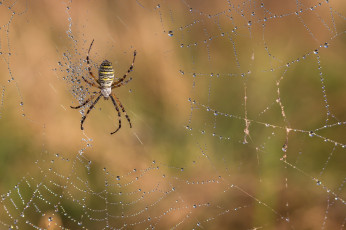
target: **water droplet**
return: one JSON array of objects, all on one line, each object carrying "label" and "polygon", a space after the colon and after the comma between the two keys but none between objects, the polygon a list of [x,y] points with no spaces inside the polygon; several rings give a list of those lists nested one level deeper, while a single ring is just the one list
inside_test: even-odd
[{"label": "water droplet", "polygon": [[328,48],[328,43],[326,42],[323,47],[326,48]]},{"label": "water droplet", "polygon": [[318,54],[318,50],[317,49],[313,51],[314,54]]},{"label": "water droplet", "polygon": [[198,206],[195,204],[194,203],[193,208],[196,208]]},{"label": "water droplet", "polygon": [[20,102],[20,104],[22,107],[24,103],[22,102]]},{"label": "water droplet", "polygon": [[323,183],[321,181],[317,181],[316,183],[317,185],[321,185]]},{"label": "water droplet", "polygon": [[168,36],[172,37],[173,35],[173,31],[169,31],[168,34]]},{"label": "water droplet", "polygon": [[48,221],[52,222],[51,221],[54,219],[52,217],[48,217]]},{"label": "water droplet", "polygon": [[251,26],[252,24],[252,22],[250,21],[248,21],[248,25]]},{"label": "water droplet", "polygon": [[157,8],[160,8],[160,4],[159,5],[158,3]]},{"label": "water droplet", "polygon": [[310,131],[309,134],[310,137],[313,137],[314,136],[314,132],[312,131]]}]

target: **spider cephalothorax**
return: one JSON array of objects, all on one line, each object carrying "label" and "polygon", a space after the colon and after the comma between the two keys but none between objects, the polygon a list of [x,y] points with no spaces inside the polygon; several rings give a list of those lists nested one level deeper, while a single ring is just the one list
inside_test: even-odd
[{"label": "spider cephalothorax", "polygon": [[[98,71],[99,75],[98,79],[94,76],[91,70],[89,59],[89,55],[94,39],[89,48],[88,53],[86,58],[87,62],[88,70],[90,75],[94,80],[97,84],[89,81],[82,76],[82,79],[87,83],[92,86],[100,89],[100,92],[95,92],[84,102],[80,105],[75,107],[71,106],[74,110],[82,107],[91,101],[91,105],[84,116],[82,117],[81,124],[81,128],[83,131],[83,124],[86,118],[90,111],[94,108],[95,104],[99,101],[100,97],[103,96],[105,100],[111,98],[111,99],[118,113],[119,125],[117,129],[110,134],[113,134],[118,131],[121,127],[121,114],[118,105],[118,103],[121,109],[129,123],[131,129],[132,125],[130,119],[125,110],[119,99],[112,93],[112,89],[120,87],[131,80],[131,78],[126,81],[124,81],[128,74],[132,71],[134,65],[136,54],[136,50],[134,53],[133,61],[130,67],[123,77],[122,77],[114,83],[114,70],[111,62],[104,60],[101,64]],[[98,95],[96,99],[92,102],[93,98]]]}]

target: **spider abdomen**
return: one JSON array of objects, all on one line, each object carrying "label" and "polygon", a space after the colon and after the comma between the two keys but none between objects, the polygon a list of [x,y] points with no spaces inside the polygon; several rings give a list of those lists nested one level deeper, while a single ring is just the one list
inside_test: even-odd
[{"label": "spider abdomen", "polygon": [[106,88],[111,87],[112,84],[114,79],[114,70],[112,64],[112,63],[107,60],[104,60],[101,64],[99,70],[99,83],[101,87],[102,88]]}]

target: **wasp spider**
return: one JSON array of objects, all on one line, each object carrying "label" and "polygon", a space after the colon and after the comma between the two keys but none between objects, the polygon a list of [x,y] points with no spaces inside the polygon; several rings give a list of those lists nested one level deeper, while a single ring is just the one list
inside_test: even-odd
[{"label": "wasp spider", "polygon": [[[111,62],[104,60],[101,64],[98,71],[99,75],[98,80],[94,75],[91,70],[89,59],[89,54],[94,41],[94,39],[90,45],[86,59],[89,73],[96,83],[88,81],[87,79],[82,76],[82,79],[89,85],[100,89],[100,92],[95,92],[84,102],[80,105],[75,107],[69,106],[74,109],[78,109],[91,102],[91,105],[84,116],[82,117],[81,122],[81,130],[83,130],[83,124],[87,116],[94,107],[99,100],[102,95],[105,100],[111,99],[116,110],[117,110],[119,123],[118,127],[115,131],[110,134],[116,133],[121,127],[121,114],[118,105],[119,105],[126,118],[129,123],[130,129],[132,126],[130,119],[125,110],[119,99],[112,93],[112,89],[120,87],[133,79],[129,78],[128,80],[124,81],[129,73],[133,70],[136,55],[136,51],[134,51],[134,55],[132,63],[130,67],[123,77],[118,80],[114,82],[114,70]],[[96,96],[98,97],[93,101],[92,101]]]}]

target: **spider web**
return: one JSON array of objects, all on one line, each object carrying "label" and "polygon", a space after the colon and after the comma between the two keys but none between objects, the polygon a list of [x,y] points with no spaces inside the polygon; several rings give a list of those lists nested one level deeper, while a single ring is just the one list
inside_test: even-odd
[{"label": "spider web", "polygon": [[[168,229],[344,229],[346,220],[345,197],[345,89],[346,81],[343,76],[345,57],[345,4],[340,1],[308,1],[217,1],[211,5],[209,1],[93,1],[82,3],[74,1],[37,2],[33,1],[2,1],[0,7],[0,60],[1,78],[0,133],[1,181],[0,229],[142,229],[147,228]],[[117,77],[122,77],[131,64],[134,48],[138,51],[134,70],[129,75],[133,80],[114,91],[124,105],[133,125],[131,130],[122,114],[122,128],[114,135],[108,135],[115,129],[118,122],[117,114],[110,100],[100,100],[85,120],[84,131],[80,131],[80,118],[89,107],[81,108],[80,113],[68,107],[84,102],[96,90],[82,81],[82,75],[92,81],[87,71],[86,56],[92,39],[96,39],[90,53],[92,70],[95,75],[101,62],[106,59],[112,62]]]}]

